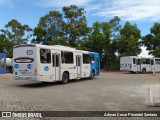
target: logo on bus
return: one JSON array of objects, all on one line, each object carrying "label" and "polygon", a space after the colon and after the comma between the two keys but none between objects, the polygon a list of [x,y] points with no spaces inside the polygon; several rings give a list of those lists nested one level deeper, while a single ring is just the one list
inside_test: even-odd
[{"label": "logo on bus", "polygon": [[15,63],[14,68],[19,68],[19,66],[20,65],[16,64]]},{"label": "logo on bus", "polygon": [[44,68],[44,71],[48,71],[49,69],[48,65],[47,67],[46,65]]},{"label": "logo on bus", "polygon": [[76,66],[72,67],[68,67],[68,69],[76,69]]},{"label": "logo on bus", "polygon": [[33,68],[32,67],[32,64],[28,64],[27,67],[29,69]]}]

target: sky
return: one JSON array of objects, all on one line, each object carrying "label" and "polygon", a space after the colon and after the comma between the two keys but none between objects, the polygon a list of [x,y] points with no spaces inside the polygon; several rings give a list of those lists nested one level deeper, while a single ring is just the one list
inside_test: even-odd
[{"label": "sky", "polygon": [[[106,22],[113,18],[114,16],[118,16],[121,20],[121,24],[124,25],[127,20],[133,24],[137,24],[137,26],[141,31],[141,35],[143,36],[149,33],[150,33],[150,29],[154,24],[156,22],[160,22],[160,0],[0,0],[0,29],[4,28],[4,27],[8,22],[9,21],[13,19],[17,19],[21,24],[26,24],[33,28],[38,24],[40,18],[52,10],[57,10],[61,12],[62,7],[64,6],[77,5],[77,6],[83,8],[86,12],[85,16],[86,15],[88,26],[92,26],[93,22],[97,21],[102,22]],[[147,56],[147,51],[143,47],[142,51],[144,51],[141,56]]]}]

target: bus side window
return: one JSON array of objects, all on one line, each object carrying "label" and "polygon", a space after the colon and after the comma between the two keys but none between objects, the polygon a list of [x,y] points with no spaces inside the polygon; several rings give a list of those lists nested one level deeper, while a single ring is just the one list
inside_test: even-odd
[{"label": "bus side window", "polygon": [[89,54],[83,54],[83,64],[89,64],[90,62],[90,58]]},{"label": "bus side window", "polygon": [[51,51],[48,49],[40,49],[40,59],[41,63],[51,63]]},{"label": "bus side window", "polygon": [[150,64],[150,59],[146,59],[146,64]]},{"label": "bus side window", "polygon": [[155,63],[156,65],[160,65],[160,59],[155,59]]},{"label": "bus side window", "polygon": [[51,63],[51,53],[47,53],[47,63]]},{"label": "bus side window", "polygon": [[152,59],[151,61],[151,65],[154,65],[154,61]]},{"label": "bus side window", "polygon": [[140,65],[140,59],[136,59],[136,65]]},{"label": "bus side window", "polygon": [[73,64],[74,62],[73,56],[73,52],[70,52],[64,51],[64,54],[65,64]]},{"label": "bus side window", "polygon": [[141,59],[141,64],[146,64],[146,60],[145,59]]},{"label": "bus side window", "polygon": [[135,64],[135,58],[133,58],[133,64]]},{"label": "bus side window", "polygon": [[93,64],[94,62],[94,55],[90,55],[90,63]]},{"label": "bus side window", "polygon": [[65,62],[64,53],[65,52],[61,51],[61,60],[63,64]]},{"label": "bus side window", "polygon": [[140,59],[138,59],[138,65],[142,64],[140,63]]}]

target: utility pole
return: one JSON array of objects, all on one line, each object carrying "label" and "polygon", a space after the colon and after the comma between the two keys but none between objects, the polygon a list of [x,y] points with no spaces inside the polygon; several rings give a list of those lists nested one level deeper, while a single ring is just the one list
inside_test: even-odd
[{"label": "utility pole", "polygon": [[155,59],[153,59],[153,74],[155,77]]}]

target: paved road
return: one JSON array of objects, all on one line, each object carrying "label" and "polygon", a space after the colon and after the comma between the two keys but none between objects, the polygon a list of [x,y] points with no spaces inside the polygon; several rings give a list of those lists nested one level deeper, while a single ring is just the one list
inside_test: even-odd
[{"label": "paved road", "polygon": [[[14,80],[13,81],[12,74],[0,75],[0,111],[139,111],[137,110],[144,111],[160,111],[160,107],[149,107],[144,103],[145,99],[144,91],[143,86],[146,85],[156,84],[160,84],[160,73],[155,76],[151,74],[133,74],[117,72],[112,73],[103,73],[98,77],[93,80],[83,79],[85,80],[72,81],[67,84],[63,85],[59,83],[43,83],[34,81]],[[137,118],[132,118],[136,120]],[[151,119],[150,117],[146,119]]]}]

